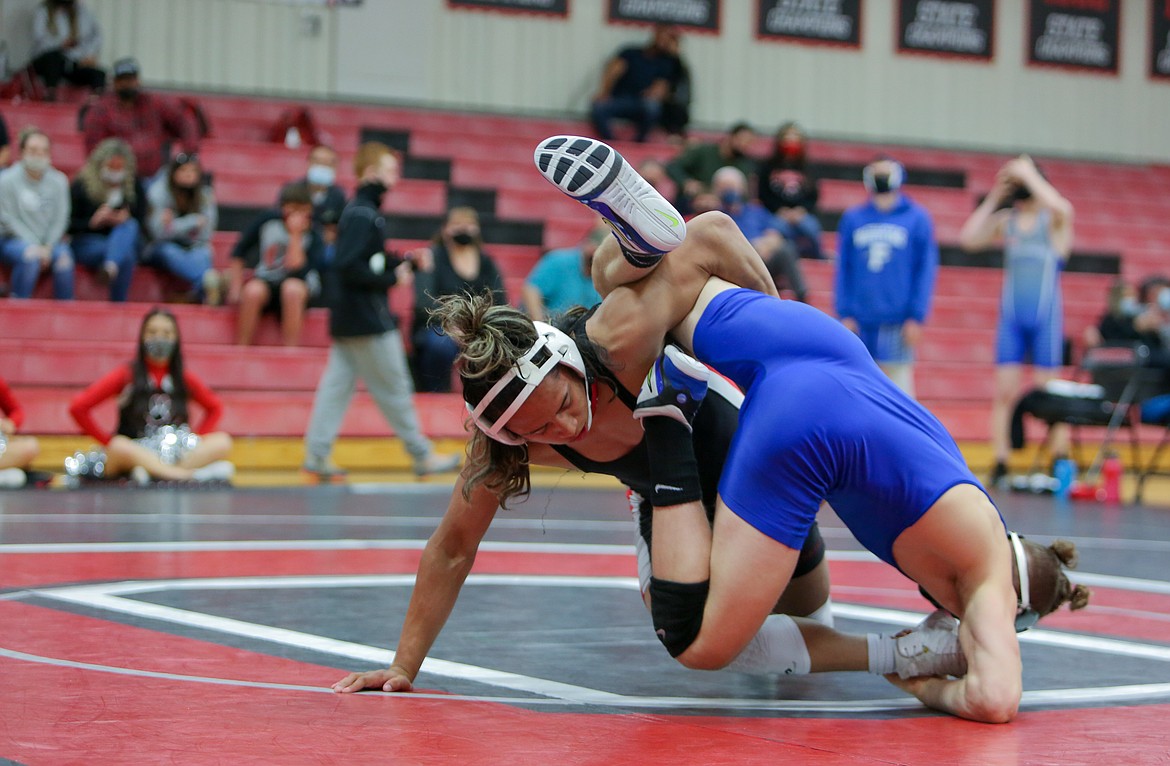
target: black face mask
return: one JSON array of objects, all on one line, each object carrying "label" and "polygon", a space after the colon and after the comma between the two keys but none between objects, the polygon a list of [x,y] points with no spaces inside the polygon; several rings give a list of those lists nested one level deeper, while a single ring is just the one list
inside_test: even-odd
[{"label": "black face mask", "polygon": [[116,90],[117,95],[121,100],[129,102],[135,100],[139,94],[139,88],[128,87],[126,88],[121,88]]},{"label": "black face mask", "polygon": [[451,239],[453,243],[463,246],[471,244],[474,242],[474,237],[471,233],[462,231],[451,234]]},{"label": "black face mask", "polygon": [[891,179],[889,174],[877,174],[873,176],[873,182],[874,192],[879,194],[883,193],[887,193],[892,190],[891,183]]}]

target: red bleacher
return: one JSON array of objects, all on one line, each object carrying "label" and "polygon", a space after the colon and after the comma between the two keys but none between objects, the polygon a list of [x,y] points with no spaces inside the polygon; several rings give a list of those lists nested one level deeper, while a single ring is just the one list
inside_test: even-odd
[{"label": "red bleacher", "polygon": [[[338,181],[350,187],[354,176],[346,160],[366,128],[406,132],[411,156],[450,161],[450,181],[405,178],[387,199],[389,210],[404,214],[441,215],[446,209],[451,188],[495,190],[498,219],[544,222],[543,246],[494,244],[488,248],[504,272],[511,300],[518,300],[520,284],[544,248],[566,246],[578,240],[592,220],[589,211],[551,191],[531,166],[532,146],[547,135],[587,130],[581,122],[345,104],[309,103],[321,134],[343,154]],[[137,270],[128,305],[104,303],[105,289],[86,273],[78,273],[78,301],[68,305],[44,301],[0,301],[0,368],[29,410],[27,428],[37,433],[74,433],[65,405],[73,394],[106,370],[128,359],[141,317],[149,304],[171,299],[182,288],[148,268]],[[301,348],[283,348],[273,322],[263,322],[254,348],[234,347],[235,309],[177,305],[188,365],[213,384],[229,407],[224,426],[238,435],[300,436],[329,343],[324,311],[310,310]],[[920,397],[961,440],[985,440],[993,376],[993,338],[1001,276],[998,270],[946,267],[940,270],[933,315],[920,348],[917,381]],[[1045,172],[1077,208],[1077,249],[1122,253],[1124,275],[1134,280],[1164,268],[1162,250],[1170,238],[1170,168],[1042,159]],[[306,150],[268,142],[270,128],[294,103],[281,100],[193,93],[211,122],[212,133],[200,149],[222,205],[262,206],[274,201],[281,183],[304,172]],[[880,150],[895,153],[908,167],[965,172],[965,188],[910,186],[907,191],[932,212],[941,243],[955,243],[960,226],[1007,156],[931,148],[916,149],[813,140],[810,154],[824,161],[866,163]],[[82,139],[76,128],[76,104],[21,103],[4,106],[11,131],[35,123],[53,136],[55,165],[72,175],[85,159]],[[1102,311],[1109,275],[1070,273],[1064,279],[1067,334],[1076,338]],[[462,410],[455,395],[419,397],[425,430],[438,437],[463,435]],[[386,434],[388,428],[365,393],[360,393],[343,426],[343,436]],[[831,311],[832,275],[828,262],[804,263],[813,304]],[[840,210],[864,198],[860,182],[822,181],[822,207]],[[635,144],[618,142],[618,149],[635,165],[648,158],[668,160],[678,148],[664,143]],[[238,234],[221,231],[214,237],[215,265],[224,269]],[[391,290],[391,308],[403,318],[409,315],[412,301],[408,290]],[[391,243],[402,250],[425,244],[416,240]],[[831,253],[836,237],[827,231],[824,244]]]}]

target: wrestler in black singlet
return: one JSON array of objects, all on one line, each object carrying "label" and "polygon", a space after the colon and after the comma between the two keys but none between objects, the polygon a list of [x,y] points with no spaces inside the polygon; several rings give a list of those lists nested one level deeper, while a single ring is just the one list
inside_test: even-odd
[{"label": "wrestler in black singlet", "polygon": [[[703,504],[709,520],[713,520],[720,478],[727,453],[738,424],[738,392],[724,394],[724,387],[713,383],[697,413],[693,425],[692,439],[699,468]],[[602,462],[592,460],[580,454],[567,445],[549,445],[580,471],[613,476],[643,497],[639,515],[639,530],[648,547],[651,539],[652,509],[648,498],[652,496],[653,481],[651,475],[646,444],[644,439],[626,454],[612,461]],[[596,307],[584,313],[569,317],[557,324],[578,344],[588,364],[602,364],[585,330],[585,321],[596,311]],[[798,577],[814,569],[824,559],[824,544],[815,521],[806,538],[793,576]],[[618,383],[616,395],[633,412],[638,397]],[[735,390],[728,382],[725,388]]]}]

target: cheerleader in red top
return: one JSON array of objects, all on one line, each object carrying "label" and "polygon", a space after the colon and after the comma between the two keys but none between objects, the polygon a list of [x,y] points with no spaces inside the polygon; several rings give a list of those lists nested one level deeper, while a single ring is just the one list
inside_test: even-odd
[{"label": "cheerleader in red top", "polygon": [[35,437],[16,434],[23,423],[24,413],[4,379],[0,377],[0,488],[15,488],[24,486],[27,481],[26,471],[39,452],[39,446]]},{"label": "cheerleader in red top", "polygon": [[[235,471],[228,459],[232,444],[229,434],[214,430],[223,413],[221,401],[196,374],[184,370],[177,321],[170,312],[152,308],[141,324],[136,359],[104,376],[74,398],[69,411],[82,430],[105,445],[104,453],[79,454],[65,462],[69,474],[113,478],[129,475],[142,483],[149,479],[172,481],[230,480]],[[112,397],[118,397],[119,411],[117,433],[109,434],[98,425],[91,414],[94,407]],[[197,427],[190,427],[188,403],[193,401],[203,409],[203,418]]]}]

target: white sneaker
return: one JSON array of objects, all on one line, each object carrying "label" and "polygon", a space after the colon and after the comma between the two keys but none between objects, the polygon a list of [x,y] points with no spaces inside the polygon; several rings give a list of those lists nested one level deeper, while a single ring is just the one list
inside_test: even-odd
[{"label": "white sneaker", "polygon": [[235,473],[235,469],[234,464],[227,460],[219,460],[202,467],[195,469],[192,473],[192,478],[197,481],[209,482],[211,481],[230,482]]},{"label": "white sneaker", "polygon": [[23,487],[27,481],[27,476],[23,470],[19,468],[14,467],[0,470],[0,488],[9,489],[15,489]]},{"label": "white sneaker", "polygon": [[152,481],[152,477],[148,471],[142,466],[138,465],[133,467],[130,472],[129,477],[131,482],[140,486],[148,486]]},{"label": "white sneaker", "polygon": [[547,179],[568,196],[581,202],[601,214],[613,229],[627,256],[635,266],[648,267],[657,262],[663,254],[678,247],[685,239],[686,225],[680,213],[614,149],[601,141],[585,137],[561,135],[548,138],[538,144],[533,156],[536,166]]},{"label": "white sneaker", "polygon": [[895,639],[895,671],[903,679],[921,676],[964,676],[967,671],[967,662],[960,645],[958,634],[958,621],[946,612],[938,610],[905,634]]}]

